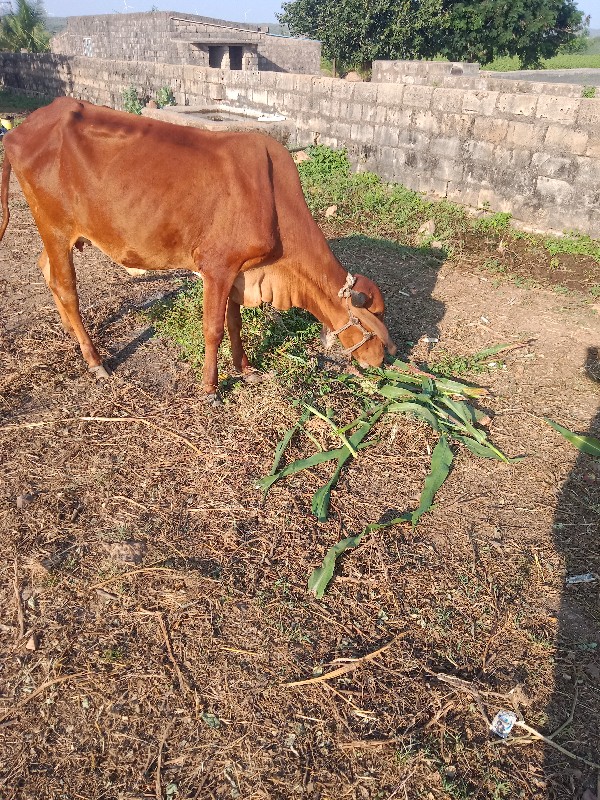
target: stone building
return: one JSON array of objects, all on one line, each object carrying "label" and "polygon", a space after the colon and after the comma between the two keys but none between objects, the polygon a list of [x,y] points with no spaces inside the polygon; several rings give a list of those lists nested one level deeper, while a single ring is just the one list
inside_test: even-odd
[{"label": "stone building", "polygon": [[51,50],[56,54],[125,61],[146,61],[170,64],[185,64],[231,70],[292,72],[319,75],[321,48],[320,41],[280,36],[270,34],[267,27],[231,22],[181,13],[156,11],[156,12],[69,17],[66,29],[52,39]]}]

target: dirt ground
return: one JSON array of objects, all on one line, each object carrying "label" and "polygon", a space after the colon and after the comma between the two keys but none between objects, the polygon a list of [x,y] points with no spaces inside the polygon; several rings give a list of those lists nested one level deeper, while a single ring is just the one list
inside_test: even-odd
[{"label": "dirt ground", "polygon": [[[406,417],[386,418],[378,442],[347,470],[333,496],[333,519],[319,524],[310,513],[310,497],[319,484],[319,474],[276,485],[264,505],[252,482],[270,469],[275,443],[297,413],[274,378],[257,387],[238,386],[219,410],[203,405],[193,373],[171,345],[155,337],[141,311],[180,285],[178,273],[131,277],[90,248],[76,258],[83,313],[94,340],[115,372],[109,382],[95,382],[61,324],[36,263],[41,246],[28,209],[13,178],[12,219],[0,251],[0,796],[1,800],[183,798],[361,800],[476,798],[540,798],[593,800],[598,796],[600,751],[600,582],[565,586],[565,576],[600,572],[600,463],[576,451],[541,420],[546,415],[577,431],[600,434],[600,306],[582,294],[525,288],[474,270],[393,250],[374,240],[340,239],[334,244],[342,262],[378,280],[388,301],[390,328],[404,355],[424,356],[423,336],[440,339],[435,348],[465,355],[505,341],[528,342],[506,356],[504,365],[477,377],[492,392],[485,402],[493,441],[510,455],[528,456],[513,466],[460,454],[433,510],[414,531],[399,526],[372,534],[361,547],[346,554],[325,598],[318,602],[306,590],[306,579],[332,543],[395,511],[415,506],[428,466],[429,429]],[[486,721],[502,708],[516,709],[527,723],[563,750],[520,731],[507,745],[489,732]],[[345,665],[353,669],[324,681],[322,675]],[[296,687],[288,683],[309,678],[322,679]]]}]

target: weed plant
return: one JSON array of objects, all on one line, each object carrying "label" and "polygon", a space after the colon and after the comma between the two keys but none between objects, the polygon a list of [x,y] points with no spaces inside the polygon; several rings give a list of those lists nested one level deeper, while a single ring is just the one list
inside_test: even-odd
[{"label": "weed plant", "polygon": [[600,242],[580,233],[572,232],[563,237],[538,237],[517,230],[511,226],[512,216],[506,212],[490,212],[485,209],[479,217],[472,217],[464,207],[446,200],[432,200],[399,184],[386,182],[372,172],[353,172],[346,150],[333,150],[325,146],[319,145],[306,149],[310,159],[300,163],[298,169],[308,206],[317,219],[323,219],[328,208],[336,206],[335,216],[330,219],[330,224],[342,228],[345,236],[360,234],[388,239],[400,244],[413,244],[420,226],[431,219],[435,224],[435,233],[419,240],[420,247],[428,249],[433,239],[440,241],[444,254],[451,255],[461,248],[465,235],[493,238],[493,240],[516,238],[534,250],[544,250],[551,256],[566,254],[586,256],[600,262]]}]

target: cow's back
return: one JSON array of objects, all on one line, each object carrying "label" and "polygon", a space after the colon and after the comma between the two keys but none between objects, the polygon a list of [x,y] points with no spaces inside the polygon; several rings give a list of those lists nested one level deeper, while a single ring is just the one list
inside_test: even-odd
[{"label": "cow's back", "polygon": [[241,259],[280,249],[270,150],[271,138],[251,133],[213,133],[139,117],[68,98],[61,98],[31,114],[22,125],[6,137],[6,150],[44,238],[44,226],[61,226],[70,241],[84,236],[117,261],[128,266],[164,267],[179,266],[195,268],[194,253],[201,253],[205,260],[228,257]]}]

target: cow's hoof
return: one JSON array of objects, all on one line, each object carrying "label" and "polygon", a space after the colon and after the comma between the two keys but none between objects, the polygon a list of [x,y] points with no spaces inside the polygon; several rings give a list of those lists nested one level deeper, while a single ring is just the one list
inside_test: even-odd
[{"label": "cow's hoof", "polygon": [[89,367],[89,371],[94,374],[95,377],[100,380],[104,379],[108,379],[110,376],[108,372],[102,364],[93,367]]},{"label": "cow's hoof", "polygon": [[222,401],[216,392],[212,394],[205,395],[204,402],[208,405],[214,408],[222,407],[223,405]]},{"label": "cow's hoof", "polygon": [[242,378],[245,383],[252,385],[262,382],[264,376],[258,370],[251,369],[243,373]]}]

